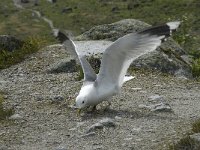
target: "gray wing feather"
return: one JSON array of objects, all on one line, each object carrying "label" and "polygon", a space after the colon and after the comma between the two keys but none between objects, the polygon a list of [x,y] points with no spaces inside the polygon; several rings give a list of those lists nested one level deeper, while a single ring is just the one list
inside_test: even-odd
[{"label": "gray wing feather", "polygon": [[65,49],[66,49],[71,53],[69,54],[73,55],[78,63],[81,64],[84,74],[84,81],[95,81],[96,79],[96,74],[91,66],[87,60],[85,56],[80,55],[77,51],[76,47],[74,43],[71,39],[68,38],[67,37],[63,43],[65,47]]},{"label": "gray wing feather", "polygon": [[163,40],[164,39],[170,35],[171,31],[172,30],[176,29],[180,23],[178,22],[171,22],[169,23],[161,26],[153,27],[138,33],[133,33],[123,36],[125,37],[120,38],[116,41],[110,46],[104,52],[99,73],[96,80],[99,86],[100,87],[104,88],[106,85],[110,87],[112,86],[117,87],[121,87],[123,83],[124,78],[128,68],[133,60],[146,53],[150,52],[154,50],[160,45]]}]

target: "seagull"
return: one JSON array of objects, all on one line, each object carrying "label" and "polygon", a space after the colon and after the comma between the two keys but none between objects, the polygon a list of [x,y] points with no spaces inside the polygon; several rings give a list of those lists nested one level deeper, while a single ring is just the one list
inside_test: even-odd
[{"label": "seagull", "polygon": [[131,33],[124,36],[118,39],[105,50],[102,57],[100,69],[97,75],[87,60],[85,55],[78,52],[76,46],[73,41],[69,38],[63,33],[59,32],[59,38],[63,44],[66,50],[70,51],[72,55],[74,55],[76,60],[81,64],[83,71],[84,75],[83,84],[78,95],[76,99],[75,105],[79,110],[85,108],[92,106],[95,111],[97,105],[103,101],[108,101],[110,105],[110,102],[111,97],[121,92],[120,90],[124,83],[132,79],[132,76],[126,76],[127,71],[132,61],[144,54],[148,53],[155,50],[163,42],[173,33],[171,32],[175,30],[179,27],[180,23],[178,20],[173,22],[169,22],[163,25],[148,28],[142,31],[135,33]]}]

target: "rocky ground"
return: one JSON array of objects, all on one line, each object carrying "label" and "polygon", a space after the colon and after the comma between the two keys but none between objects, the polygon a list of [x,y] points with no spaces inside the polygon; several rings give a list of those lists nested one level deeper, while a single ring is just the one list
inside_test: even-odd
[{"label": "rocky ground", "polygon": [[191,129],[191,123],[200,117],[200,84],[196,81],[172,77],[158,72],[142,71],[133,71],[132,73],[136,78],[125,84],[120,95],[113,97],[111,107],[106,109],[106,103],[100,105],[97,112],[93,113],[82,113],[79,117],[74,109],[70,107],[74,102],[75,98],[79,91],[82,82],[76,80],[77,72],[71,73],[49,73],[49,69],[55,64],[68,57],[67,52],[59,45],[55,46],[50,46],[29,57],[23,62],[0,72],[0,91],[4,92],[5,100],[4,107],[15,109],[15,114],[8,119],[7,121],[0,123],[0,149],[19,150],[37,149],[38,150],[75,150],[79,149],[92,150],[99,150],[103,149],[116,150],[148,150],[168,149],[168,145],[178,140]]}]

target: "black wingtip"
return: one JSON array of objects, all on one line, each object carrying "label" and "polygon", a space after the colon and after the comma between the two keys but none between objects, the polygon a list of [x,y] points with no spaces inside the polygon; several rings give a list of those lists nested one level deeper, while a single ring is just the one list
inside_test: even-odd
[{"label": "black wingtip", "polygon": [[167,24],[162,25],[153,27],[151,27],[140,32],[138,33],[142,34],[146,34],[153,35],[161,36],[165,35],[165,37],[169,37],[171,33],[170,28]]},{"label": "black wingtip", "polygon": [[163,42],[167,40],[166,39],[170,36],[171,36],[171,35],[174,30],[175,32],[178,27],[179,27],[180,23],[179,21],[175,21],[173,22],[169,22],[163,25],[151,27],[144,30],[138,33],[141,34],[147,34],[151,36],[152,34],[152,36],[154,35],[158,36],[162,36],[164,37],[160,40]]},{"label": "black wingtip", "polygon": [[57,40],[58,38],[59,42],[63,43],[64,41],[69,40],[69,37],[63,32],[58,29],[54,32],[54,34]]}]

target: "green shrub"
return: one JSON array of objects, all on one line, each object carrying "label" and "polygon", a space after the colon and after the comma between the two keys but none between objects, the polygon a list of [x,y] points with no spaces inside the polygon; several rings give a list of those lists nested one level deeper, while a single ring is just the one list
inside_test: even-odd
[{"label": "green shrub", "polygon": [[46,44],[44,43],[46,43],[44,38],[36,37],[29,37],[24,43],[22,47],[20,47],[22,48],[11,52],[10,52],[6,50],[4,50],[0,51],[0,69],[3,69],[20,62],[24,60],[25,57],[29,54],[33,53],[37,51],[43,46]]},{"label": "green shrub", "polygon": [[196,133],[200,133],[200,119],[196,121],[192,126],[192,131]]},{"label": "green shrub", "polygon": [[192,65],[192,69],[193,77],[200,77],[200,58],[196,59],[194,59]]}]

